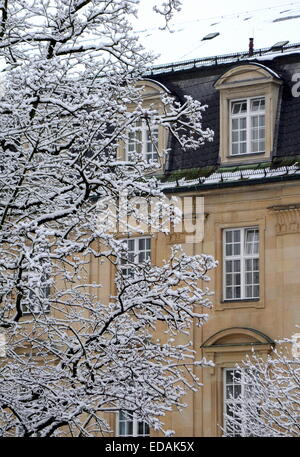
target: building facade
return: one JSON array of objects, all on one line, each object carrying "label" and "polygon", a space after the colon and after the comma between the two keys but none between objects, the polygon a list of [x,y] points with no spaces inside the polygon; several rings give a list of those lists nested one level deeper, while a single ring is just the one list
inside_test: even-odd
[{"label": "building facade", "polygon": [[[188,405],[183,412],[170,413],[165,422],[166,428],[175,430],[177,436],[221,436],[226,425],[223,414],[242,388],[233,377],[234,366],[254,349],[261,355],[267,355],[279,339],[295,334],[300,320],[300,94],[297,87],[300,77],[300,46],[290,46],[276,51],[266,50],[250,57],[242,54],[218,57],[153,68],[144,81],[146,103],[159,104],[160,94],[167,92],[183,101],[186,94],[208,105],[202,121],[215,132],[214,141],[190,152],[183,152],[178,142],[164,131],[157,130],[154,135],[159,146],[167,146],[170,152],[161,165],[160,180],[167,196],[191,197],[195,203],[200,197],[204,203],[204,236],[191,242],[186,233],[158,234],[133,237],[128,248],[134,254],[146,258],[150,256],[153,262],[159,264],[167,257],[173,244],[181,243],[188,254],[211,254],[219,263],[218,268],[211,272],[210,288],[215,291],[208,321],[202,328],[194,327],[190,335],[198,357],[205,357],[215,363],[214,367],[196,370],[204,386],[197,392],[188,394],[185,400]],[[136,132],[130,134],[127,144],[119,148],[122,158],[130,160],[130,155],[138,146],[147,159],[158,159],[145,125],[136,125]],[[111,425],[120,436],[156,435],[133,417],[124,417],[122,413],[109,419]],[[101,271],[93,267],[93,274],[112,278],[113,273],[110,266],[103,266]],[[113,286],[109,280],[101,292],[103,297],[111,295]]]}]

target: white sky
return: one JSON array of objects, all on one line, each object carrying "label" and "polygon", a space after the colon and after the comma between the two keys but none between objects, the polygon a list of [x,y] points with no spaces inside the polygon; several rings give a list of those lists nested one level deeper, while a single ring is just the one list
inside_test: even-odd
[{"label": "white sky", "polygon": [[[158,30],[163,24],[162,19],[152,11],[153,6],[162,0],[141,0],[139,11],[139,20],[133,25],[139,34],[140,40],[147,49],[161,55],[155,63],[165,63],[248,50],[249,37],[254,37],[254,48],[270,47],[278,41],[288,40],[292,44],[300,41],[300,1],[276,0],[252,0],[248,1],[234,0],[183,0],[183,7],[181,12],[177,14],[171,22],[171,28],[173,32]],[[202,41],[203,36],[213,32],[219,32],[220,36],[208,41]],[[281,19],[298,15],[299,18],[287,19]]]}]

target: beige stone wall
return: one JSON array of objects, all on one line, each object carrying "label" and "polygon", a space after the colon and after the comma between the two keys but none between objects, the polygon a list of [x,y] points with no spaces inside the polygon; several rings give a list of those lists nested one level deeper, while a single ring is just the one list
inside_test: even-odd
[{"label": "beige stone wall", "polygon": [[[220,265],[211,275],[211,289],[215,290],[214,307],[209,313],[209,321],[201,328],[194,328],[190,336],[199,356],[203,355],[215,361],[215,368],[197,369],[204,386],[196,393],[189,393],[185,400],[189,406],[181,413],[175,412],[166,417],[166,427],[176,430],[176,436],[217,436],[221,434],[218,424],[222,425],[223,386],[222,371],[224,367],[232,367],[244,358],[246,353],[250,353],[253,346],[263,354],[267,354],[271,349],[270,341],[289,336],[297,332],[295,325],[300,323],[300,184],[295,180],[286,182],[234,187],[206,191],[200,193],[204,198],[204,209],[206,213],[204,239],[196,244],[183,244],[184,249],[191,254],[203,252],[215,256]],[[259,225],[261,248],[260,254],[261,284],[262,295],[259,301],[225,303],[222,300],[222,229],[230,227],[234,228]],[[167,257],[172,243],[176,243],[181,236],[171,237],[156,233],[152,240],[152,261],[159,264]],[[91,265],[94,274],[101,274],[105,286],[101,291],[102,298],[106,300],[111,292],[110,279],[112,274],[111,265],[103,265],[100,269]],[[202,348],[204,342],[206,347]]]},{"label": "beige stone wall", "polygon": [[[273,341],[284,337],[288,337],[297,332],[295,326],[300,323],[300,184],[297,180],[227,187],[184,194],[184,196],[204,197],[204,210],[205,214],[204,239],[195,243],[185,243],[185,237],[179,233],[169,236],[158,234],[152,235],[151,256],[154,264],[161,264],[163,260],[168,257],[171,245],[181,243],[188,254],[212,254],[219,262],[219,266],[211,275],[210,288],[216,292],[213,298],[214,307],[209,313],[209,321],[201,328],[193,328],[190,336],[199,357],[205,356],[215,361],[215,367],[208,369],[196,369],[204,385],[198,392],[188,394],[184,401],[189,405],[182,413],[174,412],[168,415],[165,420],[166,428],[174,429],[177,436],[220,436],[221,432],[219,425],[223,425],[223,369],[232,367],[243,359],[255,347],[263,356],[271,351]],[[273,147],[275,120],[277,109],[280,80],[264,69],[251,65],[233,68],[224,74],[214,87],[220,91],[220,156],[222,163],[235,163],[237,159],[245,163],[270,160]],[[260,235],[260,296],[259,300],[223,301],[222,233],[225,228],[253,227],[258,226]],[[263,94],[266,98],[266,151],[258,158],[248,154],[243,157],[229,157],[229,101],[234,98],[254,96]],[[107,262],[100,266],[93,260],[91,264],[91,280],[99,276],[104,286],[99,292],[100,297],[105,303],[114,291],[112,266]],[[145,104],[156,105],[163,90],[150,82],[145,83]],[[166,134],[161,130],[159,148],[163,149],[166,143]],[[120,145],[119,157],[124,159],[124,145]],[[111,415],[110,424],[115,428],[116,415]]]},{"label": "beige stone wall", "polygon": [[[171,422],[178,436],[217,436],[221,434],[218,424],[222,425],[223,388],[222,371],[223,367],[232,367],[251,351],[252,343],[259,343],[255,348],[263,354],[269,353],[271,346],[261,334],[273,340],[288,337],[297,332],[295,325],[300,324],[300,185],[297,181],[289,182],[264,184],[252,186],[243,186],[203,192],[206,217],[204,239],[194,247],[196,253],[202,252],[214,255],[219,262],[219,266],[211,275],[211,288],[215,290],[214,309],[209,312],[209,321],[200,329],[195,329],[194,342],[199,355],[204,355],[214,360],[216,368],[204,369],[202,374],[204,386],[198,393],[190,396],[188,409],[180,416],[174,413]],[[261,275],[260,282],[263,292],[262,298],[257,302],[235,302],[230,305],[222,302],[222,227],[237,227],[259,225],[261,246],[260,259]],[[201,345],[219,332],[222,332],[209,342],[210,347],[201,349]],[[239,328],[254,329],[247,336]]]}]

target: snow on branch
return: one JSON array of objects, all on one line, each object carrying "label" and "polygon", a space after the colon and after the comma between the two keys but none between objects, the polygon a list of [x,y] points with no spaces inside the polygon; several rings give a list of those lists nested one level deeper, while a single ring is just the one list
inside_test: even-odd
[{"label": "snow on branch", "polygon": [[[0,55],[5,69],[1,83],[0,116],[1,120],[0,143],[0,303],[1,350],[0,403],[0,436],[92,436],[109,431],[105,414],[122,409],[133,412],[156,429],[163,429],[162,416],[174,407],[182,408],[184,394],[199,387],[197,366],[210,365],[207,360],[198,360],[190,342],[189,332],[193,324],[203,325],[207,317],[203,310],[211,307],[211,292],[204,286],[209,280],[209,273],[217,263],[208,255],[187,256],[180,248],[174,249],[164,263],[155,266],[147,259],[136,260],[122,238],[131,235],[110,231],[99,220],[99,202],[106,201],[113,217],[118,224],[118,214],[113,212],[113,206],[126,194],[126,216],[140,217],[134,199],[141,196],[147,200],[163,198],[158,179],[153,176],[154,167],[138,150],[132,160],[120,160],[119,152],[138,122],[145,123],[153,140],[158,128],[166,128],[184,149],[195,148],[212,139],[212,132],[201,124],[205,106],[187,96],[182,102],[170,96],[161,99],[162,112],[155,106],[145,106],[142,90],[137,86],[153,58],[141,47],[131,28],[130,19],[136,12],[137,0],[16,0],[1,4]],[[172,10],[179,10],[179,2],[173,1],[163,6],[162,13],[169,19]],[[145,238],[153,239],[148,229],[138,233]],[[160,153],[163,160],[168,150],[162,149]],[[154,233],[165,230],[157,224]]]}]

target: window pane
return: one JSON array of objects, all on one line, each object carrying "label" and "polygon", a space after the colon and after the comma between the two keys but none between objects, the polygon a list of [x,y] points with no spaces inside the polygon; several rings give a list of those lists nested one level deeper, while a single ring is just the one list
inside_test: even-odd
[{"label": "window pane", "polygon": [[232,130],[236,130],[238,129],[238,125],[239,125],[238,119],[232,119]]},{"label": "window pane", "polygon": [[234,276],[234,281],[235,285],[239,285],[240,283],[240,274],[238,273],[237,272]]},{"label": "window pane", "polygon": [[233,385],[229,386],[226,386],[226,398],[228,399],[233,397],[234,393],[234,389]]},{"label": "window pane", "polygon": [[245,232],[245,251],[246,255],[254,255],[258,254],[259,250],[259,234],[257,229],[247,229]]},{"label": "window pane", "polygon": [[245,154],[246,152],[246,143],[241,143],[240,146],[240,154]]},{"label": "window pane", "polygon": [[240,397],[241,393],[241,388],[242,386],[238,384],[235,384],[234,387],[234,398],[236,399]]},{"label": "window pane", "polygon": [[240,272],[240,260],[234,260],[234,271],[236,272]]},{"label": "window pane", "polygon": [[246,259],[245,262],[245,271],[248,272],[252,272],[253,268],[253,259]]},{"label": "window pane", "polygon": [[234,374],[234,370],[233,369],[229,369],[227,370],[226,371],[226,383],[233,383]]},{"label": "window pane", "polygon": [[143,427],[144,423],[142,422],[138,422],[138,434],[139,436],[143,436],[144,432],[144,425]]},{"label": "window pane", "polygon": [[133,421],[131,420],[132,421],[127,421],[127,434],[128,436],[132,436],[133,434]]},{"label": "window pane", "polygon": [[239,287],[235,287],[234,290],[234,298],[238,299],[241,298],[241,288]]},{"label": "window pane", "polygon": [[130,251],[134,251],[134,240],[127,240],[128,250]]},{"label": "window pane", "polygon": [[138,263],[141,263],[145,261],[145,252],[140,252],[138,256]]},{"label": "window pane", "polygon": [[233,291],[232,287],[228,288],[230,287],[226,287],[226,297],[224,298],[228,299],[232,299],[233,297]]},{"label": "window pane", "polygon": [[125,422],[121,421],[119,423],[119,435],[124,436],[126,433],[125,426]]},{"label": "window pane", "polygon": [[259,285],[254,285],[253,288],[253,298],[259,298]]},{"label": "window pane", "polygon": [[246,284],[252,284],[253,282],[253,276],[252,272],[248,273],[250,272],[246,272]]},{"label": "window pane", "polygon": [[149,427],[147,423],[145,422],[138,422],[138,436],[148,436],[149,434]]},{"label": "window pane", "polygon": [[240,242],[241,234],[240,230],[235,230],[233,231],[234,237],[234,242]]},{"label": "window pane", "polygon": [[239,152],[238,143],[233,143],[232,146],[232,155],[237,155]]},{"label": "window pane", "polygon": [[232,103],[232,114],[236,114],[239,113],[240,107],[239,103],[235,102],[236,103]]},{"label": "window pane", "polygon": [[232,270],[233,264],[231,260],[227,260],[229,261],[226,261],[225,265],[226,269],[226,272],[232,272]]},{"label": "window pane", "polygon": [[253,128],[258,127],[259,123],[258,125],[258,118],[259,120],[258,116],[252,116],[251,121],[251,125]]},{"label": "window pane", "polygon": [[227,244],[226,247],[226,256],[231,256],[233,252],[232,253],[232,249],[233,245],[231,244]]},{"label": "window pane", "polygon": [[228,286],[232,285],[233,279],[231,274],[226,274],[226,285]]},{"label": "window pane", "polygon": [[240,100],[242,101],[237,101],[232,103],[232,114],[238,114],[246,111],[247,102],[244,100]]},{"label": "window pane", "polygon": [[225,232],[226,242],[228,243],[232,242],[233,231],[227,231]]},{"label": "window pane", "polygon": [[240,139],[239,137],[240,142],[246,142],[246,130],[241,130],[240,133]]},{"label": "window pane", "polygon": [[240,243],[235,243],[234,246],[234,255],[240,255]]},{"label": "window pane", "polygon": [[246,129],[246,118],[244,117],[242,118],[240,118],[240,129]]},{"label": "window pane", "polygon": [[263,140],[264,141],[259,141],[259,150],[260,152],[264,152],[265,150],[265,141]]},{"label": "window pane", "polygon": [[246,286],[246,298],[253,298],[253,290],[252,286]]},{"label": "window pane", "polygon": [[232,134],[232,141],[234,142],[238,142],[239,138],[239,136],[238,131],[233,131]]},{"label": "window pane", "polygon": [[263,111],[265,108],[265,99],[263,98],[259,98],[255,99],[252,99],[251,102],[251,111]]}]

